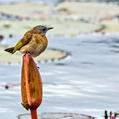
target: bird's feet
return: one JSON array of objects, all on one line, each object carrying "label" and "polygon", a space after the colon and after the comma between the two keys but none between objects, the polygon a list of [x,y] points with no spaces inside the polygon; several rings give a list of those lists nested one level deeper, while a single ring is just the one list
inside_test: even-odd
[{"label": "bird's feet", "polygon": [[31,51],[26,51],[24,55],[24,56],[28,53],[32,54],[29,52]]}]

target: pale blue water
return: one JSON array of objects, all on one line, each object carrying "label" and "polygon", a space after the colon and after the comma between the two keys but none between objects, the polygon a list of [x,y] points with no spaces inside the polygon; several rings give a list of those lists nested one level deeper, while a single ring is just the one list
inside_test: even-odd
[{"label": "pale blue water", "polygon": [[20,2],[36,2],[42,4],[55,5],[59,3],[60,2],[65,1],[63,0],[0,0],[0,3],[5,4],[13,3]]},{"label": "pale blue water", "polygon": [[[61,2],[66,1],[64,0],[0,0],[1,5],[2,4],[6,4],[20,2],[36,2],[42,4],[55,5],[56,5]],[[118,3],[119,1],[119,0],[68,0],[71,1],[77,1],[86,2],[84,1],[93,2],[111,2],[114,3],[112,2],[116,3],[114,2]]]},{"label": "pale blue water", "polygon": [[[70,52],[72,55],[62,60],[53,62],[43,63],[39,64],[41,74],[43,82],[43,100],[42,105],[38,108],[38,112],[76,112],[80,113],[87,114],[98,117],[103,115],[105,109],[113,111],[119,111],[119,102],[118,104],[119,98],[119,34],[106,35],[98,34],[88,34],[86,35],[80,35],[77,37],[48,37],[49,41],[49,46],[47,47],[54,48],[58,48]],[[20,83],[21,64],[14,64],[10,65],[4,64],[0,64],[0,119],[16,119],[18,114],[28,113],[21,105],[20,86],[12,88],[8,90],[4,90],[4,85],[8,83]],[[5,39],[2,43],[3,45],[9,42],[10,46],[14,42],[15,38],[9,40]]]}]

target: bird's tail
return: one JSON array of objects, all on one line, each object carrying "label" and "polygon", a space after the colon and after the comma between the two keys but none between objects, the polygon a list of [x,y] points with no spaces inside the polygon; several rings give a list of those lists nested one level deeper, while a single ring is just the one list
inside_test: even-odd
[{"label": "bird's tail", "polygon": [[6,48],[4,51],[14,54],[15,53],[14,48],[15,47],[9,47],[11,48]]}]

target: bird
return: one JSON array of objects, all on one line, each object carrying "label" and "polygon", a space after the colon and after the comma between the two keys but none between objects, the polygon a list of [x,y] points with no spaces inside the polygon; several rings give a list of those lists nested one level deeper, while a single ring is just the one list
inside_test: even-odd
[{"label": "bird", "polygon": [[10,53],[13,54],[17,51],[19,51],[23,54],[30,53],[33,57],[37,57],[38,56],[47,48],[48,42],[46,35],[47,31],[51,29],[53,29],[53,27],[47,27],[42,25],[38,25],[34,27],[25,33],[23,37],[17,42],[15,46],[4,49],[5,51]]}]

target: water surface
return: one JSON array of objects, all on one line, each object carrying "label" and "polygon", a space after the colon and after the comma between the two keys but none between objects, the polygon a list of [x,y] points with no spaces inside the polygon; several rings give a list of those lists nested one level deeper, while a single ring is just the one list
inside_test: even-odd
[{"label": "water surface", "polygon": [[[74,112],[92,115],[93,116],[102,116],[105,109],[115,111],[119,111],[119,102],[118,104],[119,96],[119,34],[106,35],[100,34],[89,34],[85,35],[80,35],[77,37],[49,37],[49,43],[48,47],[53,48],[58,48],[70,52],[72,56],[70,56],[65,59],[59,61],[37,64],[39,65],[42,78],[43,82],[43,100],[42,105],[38,108],[38,112]],[[0,118],[8,119],[16,119],[17,114],[26,113],[28,112],[21,106],[21,101],[20,86],[12,88],[8,90],[3,89],[6,83],[20,83],[21,64],[10,64],[12,65],[4,64],[0,64]],[[6,39],[1,44],[8,44],[8,40],[10,45],[14,44],[14,42],[20,38]]]},{"label": "water surface", "polygon": [[[60,3],[66,1],[64,0],[19,0],[21,1],[17,0],[0,0],[0,3],[3,4],[17,3],[22,2],[34,2],[42,4],[53,5],[58,5]],[[108,2],[115,3],[119,3],[119,0],[68,0],[71,1],[77,1],[81,2],[79,1],[84,2]]]}]

